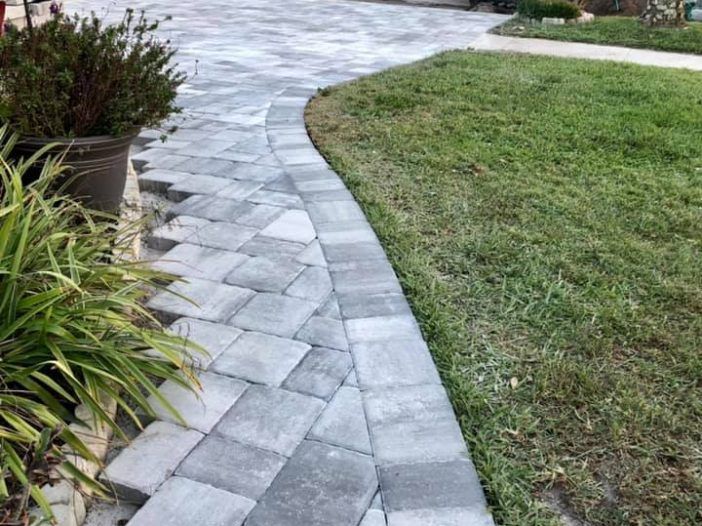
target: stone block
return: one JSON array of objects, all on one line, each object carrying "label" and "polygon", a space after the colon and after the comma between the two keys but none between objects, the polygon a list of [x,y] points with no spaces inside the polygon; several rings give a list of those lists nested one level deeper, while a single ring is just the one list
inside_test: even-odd
[{"label": "stone block", "polygon": [[182,242],[195,233],[201,228],[209,224],[209,220],[184,215],[180,215],[167,223],[153,230],[148,239],[148,246],[153,249],[158,250],[170,250],[178,243]]},{"label": "stone block", "polygon": [[305,269],[302,264],[289,260],[274,260],[263,257],[250,257],[247,261],[233,270],[225,279],[226,283],[264,292],[281,292]]},{"label": "stone block", "polygon": [[291,193],[286,193],[277,191],[259,190],[247,198],[248,201],[259,204],[264,204],[292,209],[293,208],[300,209],[304,206],[301,198],[297,194]]},{"label": "stone block", "polygon": [[148,191],[165,194],[167,190],[170,186],[191,175],[187,173],[170,170],[158,169],[151,169],[138,176],[139,188],[143,191]]},{"label": "stone block", "polygon": [[245,255],[213,248],[200,246],[188,243],[183,243],[174,247],[158,260],[152,264],[152,268],[179,276],[216,281],[221,281],[232,271],[246,262],[250,258]]},{"label": "stone block", "polygon": [[217,192],[217,196],[223,198],[237,200],[243,200],[255,193],[263,186],[263,183],[255,181],[240,181],[228,179],[229,185]]},{"label": "stone block", "polygon": [[387,515],[388,522],[388,526],[494,526],[495,524],[490,514],[485,509],[461,508],[444,508],[442,509],[432,509],[410,510],[398,512],[392,512]]},{"label": "stone block", "polygon": [[332,286],[331,279],[327,270],[320,267],[307,267],[287,289],[284,294],[291,296],[316,302],[322,302],[328,297],[332,290]]},{"label": "stone block", "polygon": [[386,526],[386,522],[385,515],[382,510],[374,509],[369,509],[364,516],[359,526]]},{"label": "stone block", "polygon": [[181,215],[185,215],[207,219],[213,221],[219,221],[232,222],[244,214],[250,211],[253,207],[250,203],[220,198],[216,196],[198,195],[193,195],[171,208],[168,212],[169,216]]},{"label": "stone block", "polygon": [[392,315],[367,318],[351,319],[345,321],[349,342],[352,344],[360,342],[383,341],[401,339],[422,338],[419,329],[413,316],[411,315]]},{"label": "stone block", "polygon": [[431,384],[440,384],[440,380],[430,353],[424,341],[419,338],[401,339],[386,341],[357,343],[352,345],[351,350],[354,359],[359,385],[362,389],[408,385]]},{"label": "stone block", "polygon": [[339,308],[344,318],[368,318],[392,315],[410,315],[411,311],[404,294],[398,293],[375,294],[371,295],[360,293],[355,293],[351,292],[346,294],[339,294],[338,297]]},{"label": "stone block", "polygon": [[308,207],[309,214],[316,224],[345,222],[352,221],[365,221],[365,216],[359,206],[354,201],[344,200],[338,201],[312,202]]},{"label": "stone block", "polygon": [[235,315],[229,320],[230,324],[242,329],[272,334],[289,338],[295,335],[300,328],[312,314],[316,308],[317,304],[304,300],[268,293],[258,293]]},{"label": "stone block", "polygon": [[316,238],[316,233],[307,212],[303,210],[289,210],[260,232],[262,236],[270,237],[287,241],[301,243],[306,245]]},{"label": "stone block", "polygon": [[[357,294],[361,293],[375,295],[375,294],[402,293],[401,287],[390,264],[385,259],[375,259],[362,261],[348,261],[341,263],[331,263],[329,267],[336,292],[340,294],[352,293]],[[321,239],[320,241],[326,251],[327,247]]]},{"label": "stone block", "polygon": [[258,235],[243,245],[240,249],[241,252],[249,255],[265,257],[272,260],[278,260],[293,259],[305,249],[305,245],[300,243],[291,242],[262,236]]},{"label": "stone block", "polygon": [[173,323],[169,328],[170,331],[197,344],[203,348],[207,352],[206,356],[196,352],[193,355],[196,361],[196,366],[205,369],[215,359],[238,337],[242,334],[242,331],[231,326],[223,324],[209,322],[192,318],[180,318]]},{"label": "stone block", "polygon": [[254,237],[257,233],[259,229],[244,226],[228,222],[212,222],[197,230],[194,234],[187,238],[187,242],[190,243],[230,251],[236,251],[244,244]]},{"label": "stone block", "polygon": [[327,400],[331,397],[347,375],[352,366],[351,357],[346,353],[332,349],[318,348],[313,348],[299,365],[290,375],[283,385],[287,389],[314,396]]},{"label": "stone block", "polygon": [[285,212],[284,208],[267,205],[253,205],[253,207],[247,212],[237,218],[235,222],[242,225],[254,227],[260,229],[266,227]]},{"label": "stone block", "polygon": [[296,335],[296,339],[303,341],[315,346],[324,347],[345,351],[348,350],[348,346],[343,323],[339,320],[317,316],[313,316],[305,324]]},{"label": "stone block", "polygon": [[174,201],[181,201],[191,196],[200,194],[205,195],[210,195],[216,193],[230,185],[231,181],[225,178],[208,175],[191,175],[183,178],[168,188],[167,192],[168,198]]},{"label": "stone block", "polygon": [[340,387],[311,430],[310,437],[323,442],[370,455],[372,451],[360,390],[349,387]]},{"label": "stone block", "polygon": [[296,260],[306,265],[322,267],[326,267],[327,263],[318,240],[315,240],[306,247],[301,253],[296,256]]}]

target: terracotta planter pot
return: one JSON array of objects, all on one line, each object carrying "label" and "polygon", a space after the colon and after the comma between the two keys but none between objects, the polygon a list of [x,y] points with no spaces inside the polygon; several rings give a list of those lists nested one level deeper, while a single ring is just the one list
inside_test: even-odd
[{"label": "terracotta planter pot", "polygon": [[[13,158],[27,158],[49,144],[56,144],[46,155],[55,156],[65,153],[63,164],[69,168],[65,176],[69,182],[68,192],[91,208],[111,212],[118,212],[126,181],[130,147],[139,130],[134,131],[122,137],[100,136],[71,139],[61,138],[43,139],[26,137],[18,141],[12,153]],[[30,179],[36,179],[40,175],[43,162],[37,162],[28,174]]]}]

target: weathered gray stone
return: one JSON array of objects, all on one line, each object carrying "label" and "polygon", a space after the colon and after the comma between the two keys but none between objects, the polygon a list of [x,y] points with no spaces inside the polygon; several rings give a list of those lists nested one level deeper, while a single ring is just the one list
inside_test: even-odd
[{"label": "weathered gray stone", "polygon": [[101,478],[114,486],[119,496],[127,501],[144,502],[172,474],[183,459],[203,437],[201,433],[165,422],[155,422],[150,425],[106,467]]},{"label": "weathered gray stone", "polygon": [[374,463],[370,457],[324,444],[305,441],[274,481],[271,487],[251,513],[247,521],[248,526],[330,526],[357,526],[368,507],[377,485]]},{"label": "weathered gray stone", "polygon": [[380,244],[376,242],[370,243],[355,243],[335,244],[329,245],[324,247],[324,252],[327,260],[330,264],[336,262],[356,261],[376,259],[381,259],[385,260],[385,254],[383,249]]},{"label": "weathered gray stone", "polygon": [[485,509],[465,508],[445,508],[441,509],[429,509],[411,510],[389,513],[387,517],[388,521],[388,526],[494,526],[494,522],[490,514]]},{"label": "weathered gray stone", "polygon": [[209,220],[184,215],[180,215],[167,223],[153,230],[148,239],[148,246],[153,249],[158,250],[169,250],[179,243],[184,241],[204,226],[209,224]]},{"label": "weathered gray stone", "polygon": [[381,510],[375,509],[369,509],[364,516],[359,526],[386,526],[385,514]]},{"label": "weathered gray stone", "polygon": [[[349,261],[341,263],[332,263],[329,267],[336,292],[340,294],[353,293],[378,294],[393,293],[401,293],[402,289],[391,267],[387,261],[380,259],[374,259],[365,261]],[[320,239],[326,251],[327,245]]]},{"label": "weathered gray stone", "polygon": [[[199,375],[202,390],[194,392],[183,387],[170,380],[161,385],[159,392],[175,409],[188,427],[204,433],[209,433],[214,426],[244,392],[248,384],[238,380],[217,374],[204,372]],[[152,395],[149,397],[149,401],[159,419],[183,425],[176,417]]]},{"label": "weathered gray stone", "polygon": [[344,327],[341,321],[329,318],[325,318],[318,316],[312,316],[296,335],[296,339],[307,342],[314,346],[327,347],[344,351],[348,350],[348,346]]},{"label": "weathered gray stone", "polygon": [[193,195],[201,194],[206,195],[210,195],[218,192],[231,184],[231,181],[225,178],[208,175],[196,175],[190,174],[169,187],[167,194],[170,200],[181,201]]},{"label": "weathered gray stone", "polygon": [[165,193],[170,186],[178,182],[191,174],[171,170],[156,169],[152,170],[149,170],[138,176],[139,186],[142,191],[149,191],[159,193]]},{"label": "weathered gray stone", "polygon": [[418,386],[375,389],[364,392],[364,403],[376,460],[379,465],[437,461],[462,460],[468,456],[465,444],[451,406],[443,387],[439,385],[422,385]]},{"label": "weathered gray stone", "polygon": [[236,223],[257,228],[264,228],[285,212],[284,208],[267,205],[254,205],[249,211],[238,217],[235,221]]},{"label": "weathered gray stone", "polygon": [[284,388],[329,400],[351,369],[352,363],[349,354],[337,350],[321,348],[313,348],[301,363],[290,375],[284,383]]},{"label": "weathered gray stone", "polygon": [[316,236],[314,228],[306,211],[302,210],[288,210],[271,224],[261,231],[261,235],[278,239],[306,244],[310,243]]},{"label": "weathered gray stone", "polygon": [[297,255],[295,259],[303,264],[321,267],[327,267],[326,260],[318,240],[315,240],[306,247],[301,253]]},{"label": "weathered gray stone", "polygon": [[252,195],[263,186],[263,183],[254,181],[240,181],[228,179],[229,185],[217,192],[217,196],[223,198],[237,200],[243,200]]},{"label": "weathered gray stone", "polygon": [[214,526],[240,526],[255,504],[252,500],[181,477],[171,477],[159,490],[136,514],[127,526],[152,526],[156,525],[183,526],[203,525]]},{"label": "weathered gray stone", "polygon": [[318,267],[307,267],[287,289],[284,294],[316,302],[321,302],[327,298],[332,290],[332,286],[331,279],[328,272],[324,268]]},{"label": "weathered gray stone", "polygon": [[360,342],[381,341],[400,339],[421,338],[421,334],[414,318],[410,315],[395,315],[391,316],[383,316],[367,318],[351,319],[345,322],[349,341],[351,344]]},{"label": "weathered gray stone", "polygon": [[254,181],[265,183],[273,181],[284,175],[284,171],[280,168],[260,165],[256,164],[240,164],[234,167],[219,171],[217,175],[232,179]]},{"label": "weathered gray stone", "polygon": [[403,294],[399,293],[379,294],[371,295],[360,293],[349,293],[338,296],[339,307],[345,318],[367,318],[392,315],[409,315],[411,312],[409,305]]},{"label": "weathered gray stone", "polygon": [[197,195],[193,195],[171,208],[168,213],[170,216],[181,215],[186,215],[208,219],[214,221],[226,221],[231,222],[250,211],[254,207],[250,203],[220,198],[216,196]]},{"label": "weathered gray stone", "polygon": [[317,226],[318,236],[322,245],[326,247],[332,245],[354,243],[370,243],[377,242],[377,238],[374,232],[366,220],[362,221],[352,221],[341,223],[327,223]]},{"label": "weathered gray stone", "polygon": [[350,348],[354,359],[359,384],[362,389],[408,385],[431,384],[440,384],[440,380],[428,349],[424,341],[419,338],[386,341],[355,343]]},{"label": "weathered gray stone", "polygon": [[243,245],[240,249],[241,252],[253,256],[260,256],[275,260],[291,259],[298,255],[306,246],[302,244],[266,237],[258,235]]},{"label": "weathered gray stone", "polygon": [[188,282],[178,282],[169,286],[167,291],[162,291],[152,298],[147,304],[149,308],[161,312],[162,317],[170,321],[182,316],[214,321],[224,321],[243,306],[255,293],[246,289],[210,281],[193,278],[189,278]]},{"label": "weathered gray stone", "polygon": [[244,226],[227,222],[212,222],[199,229],[192,235],[187,238],[188,243],[196,244],[219,249],[231,251],[235,251],[257,234],[258,229]]},{"label": "weathered gray stone", "polygon": [[177,474],[257,501],[268,488],[273,480],[287,460],[285,457],[253,447],[241,444],[223,437],[212,435],[205,438],[190,454],[178,468]]},{"label": "weathered gray stone", "polygon": [[324,406],[324,402],[316,398],[275,388],[252,385],[215,428],[214,432],[237,441],[286,456],[290,457],[309,430]]},{"label": "weathered gray stone", "polygon": [[225,281],[230,284],[244,287],[263,292],[282,292],[303,270],[305,266],[290,260],[279,260],[275,261],[264,257],[252,257],[236,268],[227,276]]},{"label": "weathered gray stone", "polygon": [[187,159],[170,167],[176,170],[197,174],[206,175],[215,175],[219,176],[221,172],[233,169],[236,165],[234,162],[221,159],[194,157],[183,157]]},{"label": "weathered gray stone", "polygon": [[153,268],[179,276],[216,281],[221,281],[234,269],[245,263],[250,258],[242,254],[187,243],[183,243],[174,247],[161,258],[152,264]]},{"label": "weathered gray stone", "polygon": [[324,223],[328,223],[354,221],[365,221],[365,217],[359,206],[353,201],[346,200],[336,201],[314,202],[308,206],[309,213],[315,224],[320,225]]},{"label": "weathered gray stone", "polygon": [[198,352],[193,351],[193,357],[196,361],[197,366],[204,369],[215,359],[238,337],[242,334],[242,331],[233,327],[228,325],[209,322],[192,318],[180,318],[173,323],[169,328],[170,331],[191,341],[202,347],[207,354],[204,355]]},{"label": "weathered gray stone", "polygon": [[311,347],[303,343],[261,333],[247,332],[241,336],[212,363],[211,370],[220,373],[245,379],[253,382],[276,386],[280,385],[303,358]]},{"label": "weathered gray stone", "polygon": [[296,298],[267,293],[258,293],[249,303],[230,319],[229,323],[242,329],[267,333],[289,338],[293,336],[317,308],[317,304]]},{"label": "weathered gray stone", "polygon": [[360,391],[350,387],[340,387],[311,430],[309,437],[328,443],[370,455],[372,451]]},{"label": "weathered gray stone", "polygon": [[300,197],[296,194],[265,190],[259,190],[247,198],[248,201],[259,204],[264,204],[288,208],[303,208],[303,203]]}]

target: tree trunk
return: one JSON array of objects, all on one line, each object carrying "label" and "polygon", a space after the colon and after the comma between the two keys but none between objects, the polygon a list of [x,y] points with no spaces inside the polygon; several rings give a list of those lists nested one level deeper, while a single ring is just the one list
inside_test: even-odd
[{"label": "tree trunk", "polygon": [[646,25],[651,26],[682,26],[685,22],[684,0],[648,0],[647,6],[644,12],[641,16],[641,22]]}]

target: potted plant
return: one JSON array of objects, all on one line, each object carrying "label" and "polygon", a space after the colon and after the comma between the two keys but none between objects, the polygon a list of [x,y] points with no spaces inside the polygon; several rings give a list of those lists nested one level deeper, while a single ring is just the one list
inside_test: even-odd
[{"label": "potted plant", "polygon": [[[175,105],[176,90],[185,78],[171,62],[174,52],[169,41],[160,40],[153,35],[159,24],[128,10],[121,22],[115,25],[105,25],[94,15],[84,18],[59,14],[45,25],[7,34],[0,43],[0,117],[20,138],[11,155],[15,158],[26,158],[50,144],[47,155],[64,155],[63,163],[71,167],[66,187],[70,193],[96,209],[116,211],[120,203],[126,179],[129,148],[141,127],[156,127],[172,113],[180,110]],[[36,164],[33,177],[37,177],[41,169],[41,163]]]}]

